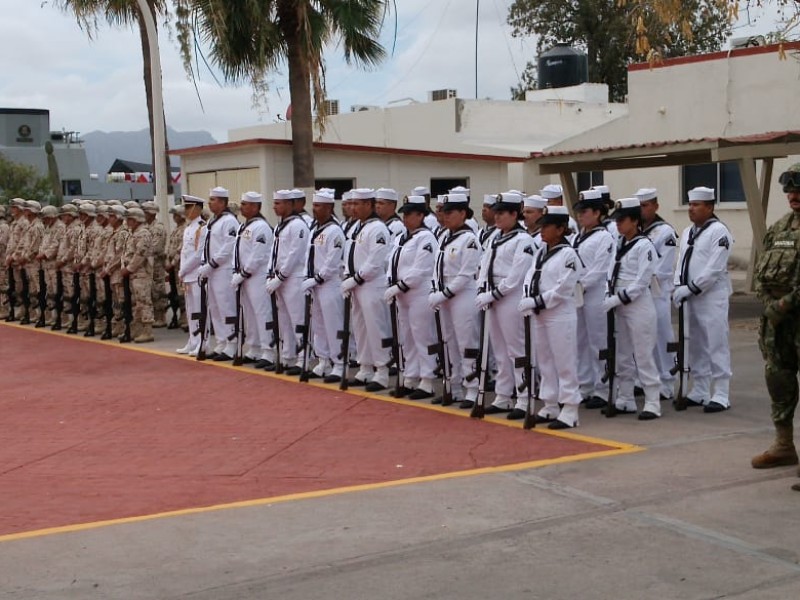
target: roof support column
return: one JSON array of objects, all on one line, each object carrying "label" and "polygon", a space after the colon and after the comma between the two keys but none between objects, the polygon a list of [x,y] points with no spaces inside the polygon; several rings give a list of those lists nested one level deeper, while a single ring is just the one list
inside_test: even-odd
[{"label": "roof support column", "polygon": [[567,208],[570,215],[574,216],[574,205],[578,200],[578,193],[576,185],[571,172],[560,172],[559,175],[563,193],[564,204]]},{"label": "roof support column", "polygon": [[763,241],[766,231],[766,213],[765,206],[768,201],[769,186],[764,190],[759,188],[759,184],[757,179],[754,159],[750,157],[742,157],[737,160],[745,194],[753,236],[750,260],[747,271],[747,288],[752,290],[753,278],[753,272],[756,260],[763,249]]}]

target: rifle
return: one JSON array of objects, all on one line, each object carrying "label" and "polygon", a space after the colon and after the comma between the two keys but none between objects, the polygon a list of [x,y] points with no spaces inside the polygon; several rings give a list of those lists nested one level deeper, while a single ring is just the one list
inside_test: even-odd
[{"label": "rifle", "polygon": [[199,278],[198,282],[200,287],[200,312],[191,314],[191,318],[198,321],[198,330],[194,331],[195,335],[199,334],[200,338],[200,342],[197,351],[196,360],[203,361],[206,359],[206,345],[208,333],[208,316],[207,293],[207,280],[203,278]]},{"label": "rifle", "polygon": [[30,295],[30,284],[25,266],[19,268],[21,279],[21,301],[23,308],[23,314],[19,324],[26,325],[30,323],[30,306],[31,302]]},{"label": "rifle", "polygon": [[680,304],[678,310],[678,341],[667,343],[667,351],[676,353],[675,364],[669,372],[673,375],[679,373],[679,382],[677,395],[674,404],[675,411],[681,411],[686,410],[687,406],[688,377],[691,370],[687,363],[689,337],[687,318],[684,299]]},{"label": "rifle", "polygon": [[399,341],[399,324],[396,300],[393,298],[389,306],[390,312],[391,338],[386,338],[382,340],[382,347],[387,348],[391,348],[392,358],[397,370],[395,385],[393,396],[399,398],[402,394],[402,382],[404,367],[405,369],[402,347]]},{"label": "rifle", "polygon": [[113,314],[113,303],[112,290],[110,281],[110,277],[107,275],[103,277],[104,295],[103,311],[106,323],[104,332],[100,338],[104,340],[113,338],[112,328]]},{"label": "rifle", "polygon": [[282,344],[278,312],[277,292],[273,292],[270,296],[272,311],[272,321],[267,323],[267,329],[271,329],[275,346],[276,355],[275,362],[275,374],[282,374],[284,370],[281,353],[282,349]]},{"label": "rifle", "polygon": [[56,271],[56,287],[54,303],[55,303],[55,314],[54,323],[51,330],[58,331],[62,329],[62,317],[64,306],[64,294],[63,275],[61,270]]},{"label": "rifle", "polygon": [[488,306],[481,313],[479,349],[465,349],[465,358],[476,359],[476,367],[474,372],[467,376],[467,381],[471,381],[477,377],[479,381],[477,398],[472,408],[470,415],[471,418],[483,418],[485,412],[484,403],[488,378],[489,330],[487,324]]},{"label": "rifle", "polygon": [[[605,410],[605,416],[609,418],[616,416],[617,412],[615,401],[616,352],[615,317],[615,309],[607,311],[606,315],[607,321],[607,348],[600,351],[599,358],[606,361],[605,374],[602,379],[603,382],[607,382],[609,387],[607,404]],[[609,295],[614,293],[613,286],[609,285]]]},{"label": "rifle", "polygon": [[169,272],[168,279],[169,277],[169,286],[168,299],[170,308],[172,312],[172,317],[170,322],[167,327],[167,329],[175,329],[179,327],[178,311],[179,309],[179,296],[177,284],[177,279],[174,267]]},{"label": "rifle", "polygon": [[8,287],[7,294],[9,306],[9,313],[5,320],[8,322],[16,321],[15,313],[16,299],[16,285],[13,267],[9,266],[7,270],[8,272]]},{"label": "rifle", "polygon": [[78,330],[78,320],[80,312],[80,275],[78,271],[72,273],[73,285],[73,293],[70,300],[71,304],[71,310],[72,320],[70,326],[67,331],[68,334],[75,334]]},{"label": "rifle", "polygon": [[95,273],[91,272],[89,274],[89,294],[87,310],[87,314],[89,321],[84,337],[93,337],[95,334],[95,321],[97,314],[97,292],[96,277]]},{"label": "rifle", "polygon": [[305,293],[304,306],[304,322],[296,327],[296,332],[302,335],[303,356],[302,359],[302,369],[299,377],[299,381],[306,382],[310,379],[310,375],[308,367],[310,348],[311,309],[313,300],[311,290]]},{"label": "rifle", "polygon": [[339,388],[345,392],[348,388],[348,371],[350,356],[350,343],[351,327],[350,323],[351,313],[351,298],[349,293],[344,297],[343,324],[343,329],[337,332],[337,337],[342,341],[341,351],[340,355],[343,361],[343,374]]},{"label": "rifle", "polygon": [[130,276],[123,276],[123,309],[124,331],[120,339],[120,343],[127,343],[132,340],[131,333],[131,324],[133,320],[132,301],[132,296],[130,282]]},{"label": "rifle", "polygon": [[523,368],[523,383],[519,386],[518,391],[521,392],[525,390],[527,394],[527,403],[523,425],[524,429],[528,430],[535,427],[535,419],[533,416],[533,405],[537,395],[535,376],[533,365],[533,356],[531,340],[531,317],[526,315],[523,319],[524,329],[524,333],[525,355],[515,359],[515,368]]},{"label": "rifle", "polygon": [[37,300],[39,308],[39,317],[35,325],[36,328],[40,328],[45,326],[46,322],[47,293],[47,289],[45,276],[45,272],[43,268],[39,268],[38,272],[39,292]]},{"label": "rifle", "polygon": [[243,311],[241,301],[241,283],[236,289],[235,297],[236,307],[236,316],[226,318],[226,324],[232,324],[234,327],[234,331],[228,339],[229,341],[236,340],[236,346],[232,364],[235,366],[241,366],[243,363],[243,349],[245,334],[244,334]]},{"label": "rifle", "polygon": [[[429,354],[437,354],[442,371],[443,385],[442,405],[447,406],[452,404],[453,400],[451,388],[451,374],[452,374],[448,347],[443,335],[440,312],[435,309],[434,314],[437,339],[437,343],[429,346],[428,351]],[[434,281],[433,287],[434,293],[436,290],[436,286]]]}]

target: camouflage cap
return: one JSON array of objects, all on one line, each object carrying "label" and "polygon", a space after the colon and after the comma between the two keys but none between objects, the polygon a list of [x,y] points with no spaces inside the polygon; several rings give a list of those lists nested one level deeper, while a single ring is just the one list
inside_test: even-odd
[{"label": "camouflage cap", "polygon": [[96,212],[98,216],[103,215],[101,216],[105,216],[107,215],[109,211],[109,207],[103,204],[100,205],[96,207]]},{"label": "camouflage cap", "polygon": [[17,197],[10,200],[10,206],[12,207],[16,207],[22,209],[24,209],[26,204],[26,200],[22,198]]},{"label": "camouflage cap", "polygon": [[143,223],[145,220],[145,216],[144,211],[140,208],[130,208],[126,210],[125,217],[130,218]]},{"label": "camouflage cap", "polygon": [[41,211],[41,205],[38,201],[32,200],[28,200],[25,204],[24,209],[33,213],[34,214],[39,214]]},{"label": "camouflage cap", "polygon": [[153,201],[147,201],[142,203],[141,207],[144,212],[149,213],[158,213],[159,209],[158,205]]},{"label": "camouflage cap", "polygon": [[123,206],[127,209],[136,208],[140,207],[138,202],[134,201],[128,201],[123,204]]},{"label": "camouflage cap", "polygon": [[78,207],[78,212],[82,214],[86,214],[90,216],[96,216],[96,208],[94,204],[90,202],[84,202]]},{"label": "camouflage cap", "polygon": [[109,216],[113,216],[119,219],[123,219],[126,214],[126,209],[120,204],[116,204],[118,205],[113,205],[109,207]]},{"label": "camouflage cap", "polygon": [[59,212],[57,207],[48,205],[42,208],[41,212],[41,216],[45,218],[52,218],[57,217]]},{"label": "camouflage cap", "polygon": [[59,208],[59,214],[63,215],[67,215],[78,216],[78,211],[77,207],[73,204],[66,204]]},{"label": "camouflage cap", "polygon": [[122,206],[122,202],[119,200],[115,199],[111,199],[106,201],[106,205],[110,207],[111,206]]}]

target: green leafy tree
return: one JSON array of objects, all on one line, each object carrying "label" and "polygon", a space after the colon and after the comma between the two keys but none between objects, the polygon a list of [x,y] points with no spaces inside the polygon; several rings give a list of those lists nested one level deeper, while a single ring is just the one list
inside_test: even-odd
[{"label": "green leafy tree", "polygon": [[[585,49],[588,59],[589,82],[604,83],[609,86],[609,100],[622,101],[627,93],[627,67],[631,62],[701,53],[719,50],[730,33],[729,14],[726,0],[688,0],[681,2],[681,18],[666,21],[662,14],[647,2],[629,2],[625,0],[515,0],[509,9],[508,20],[514,36],[538,36],[537,49],[540,53],[558,42],[565,42]],[[522,84],[534,77],[533,65],[528,63]]]},{"label": "green leafy tree", "polygon": [[[377,41],[390,0],[175,0],[178,38],[186,69],[190,76],[194,75],[193,60],[197,46],[208,48],[212,65],[219,69],[227,82],[234,83],[247,81],[257,93],[264,90],[267,74],[287,64],[292,111],[291,119],[294,185],[301,187],[311,187],[314,183],[312,94],[314,106],[319,107],[325,96],[324,64],[323,53],[325,47],[338,42],[348,63],[369,67],[377,65],[385,56],[385,50]],[[323,111],[316,110],[318,124],[322,125]]]},{"label": "green leafy tree", "polygon": [[16,197],[43,202],[49,202],[52,197],[52,193],[49,180],[45,177],[41,177],[34,167],[14,162],[0,152],[0,203],[6,204],[11,199]]}]

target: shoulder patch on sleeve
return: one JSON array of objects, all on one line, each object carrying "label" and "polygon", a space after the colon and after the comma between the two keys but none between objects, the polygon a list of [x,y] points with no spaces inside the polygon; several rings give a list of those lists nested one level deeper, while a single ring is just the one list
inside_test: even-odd
[{"label": "shoulder patch on sleeve", "polygon": [[576,271],[576,265],[574,259],[569,261],[565,264],[565,268],[568,268],[574,270],[572,271]]},{"label": "shoulder patch on sleeve", "polygon": [[431,253],[433,252],[432,247],[433,246],[429,243],[423,246],[423,250],[425,250]]},{"label": "shoulder patch on sleeve", "polygon": [[727,249],[729,249],[730,245],[730,243],[727,236],[723,236],[719,241],[718,245]]},{"label": "shoulder patch on sleeve", "polygon": [[266,237],[263,235],[261,235],[256,238],[256,242],[264,244],[266,244]]},{"label": "shoulder patch on sleeve", "polygon": [[376,239],[376,243],[385,245],[386,244],[386,240],[384,236],[383,235],[379,235]]},{"label": "shoulder patch on sleeve", "polygon": [[532,246],[528,245],[530,246],[526,246],[523,250],[523,252],[532,256],[534,252]]},{"label": "shoulder patch on sleeve", "polygon": [[299,238],[302,239],[304,238],[304,235],[305,229],[301,229],[299,233]]},{"label": "shoulder patch on sleeve", "polygon": [[473,239],[468,243],[466,247],[469,249],[478,249],[478,245],[477,245],[475,240]]},{"label": "shoulder patch on sleeve", "polygon": [[228,233],[228,235],[235,238],[237,233],[236,228],[231,228]]},{"label": "shoulder patch on sleeve", "polygon": [[334,248],[341,249],[342,247],[342,240],[338,238],[334,241]]},{"label": "shoulder patch on sleeve", "polygon": [[665,246],[669,246],[673,247],[677,245],[676,239],[674,236],[670,236],[670,238],[665,242]]}]

